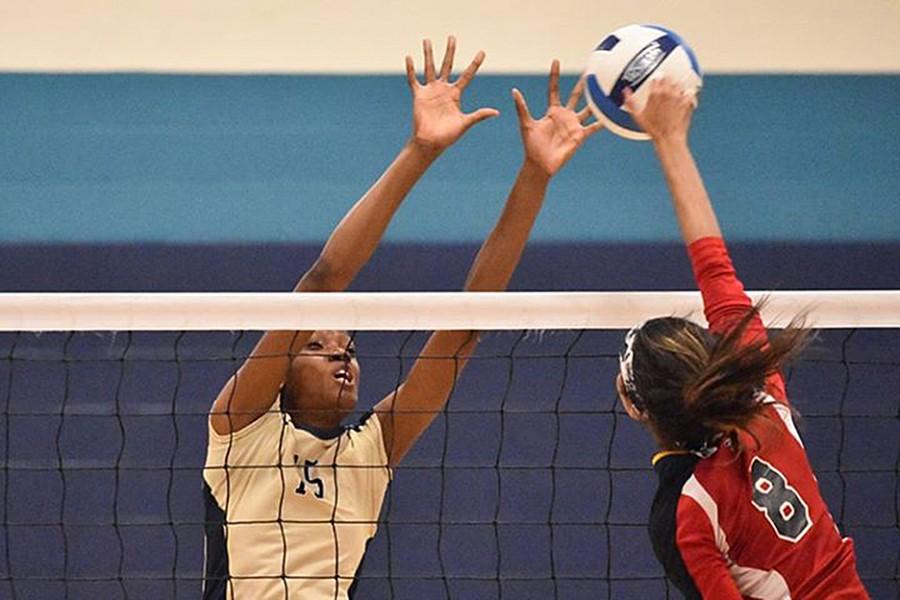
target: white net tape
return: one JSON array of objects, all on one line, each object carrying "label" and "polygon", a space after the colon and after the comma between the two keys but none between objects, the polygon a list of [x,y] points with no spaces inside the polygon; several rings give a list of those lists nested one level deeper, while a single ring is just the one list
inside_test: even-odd
[{"label": "white net tape", "polygon": [[[254,330],[289,329],[408,330],[465,329],[494,330],[523,329],[624,329],[651,317],[668,315],[689,316],[703,323],[701,298],[698,292],[578,292],[377,293],[0,293],[0,331],[177,330]],[[856,291],[750,291],[755,301],[767,298],[763,316],[768,325],[778,326],[798,313],[809,313],[808,325],[818,328],[900,328],[900,291]]]}]

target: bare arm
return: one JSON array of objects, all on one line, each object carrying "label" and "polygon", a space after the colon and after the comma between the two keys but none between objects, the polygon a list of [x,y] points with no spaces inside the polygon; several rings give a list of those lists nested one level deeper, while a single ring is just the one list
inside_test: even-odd
[{"label": "bare arm", "polygon": [[688,246],[698,239],[706,237],[723,237],[719,225],[694,159],[686,142],[665,141],[656,145],[659,158],[671,193],[683,239]]},{"label": "bare arm", "polygon": [[[636,111],[629,95],[628,103],[636,120],[651,136],[669,188],[676,214],[692,265],[696,282],[703,296],[704,311],[712,331],[722,333],[729,331],[746,316],[752,305],[734,268],[725,246],[715,212],[688,144],[688,133],[696,99],[668,80],[651,81],[650,97],[643,111]],[[746,340],[751,341],[766,337],[766,330],[758,316],[748,326],[744,334]],[[783,382],[780,376],[774,376],[772,384],[781,391],[777,395],[783,398]]]},{"label": "bare arm", "polygon": [[[581,95],[582,84],[577,85],[565,107],[560,105],[558,85],[559,65],[554,60],[550,78],[548,112],[541,120],[534,120],[530,115],[523,96],[518,90],[513,90],[525,151],[525,158],[499,219],[478,253],[470,270],[465,286],[465,291],[499,291],[505,289],[518,263],[528,237],[544,199],[549,180],[568,160],[585,140],[600,128],[599,124],[582,125],[589,115],[587,109],[576,114],[575,107]],[[374,408],[382,426],[386,449],[391,465],[398,464],[444,406],[455,383],[477,343],[478,337],[476,331],[438,331],[430,337],[404,383]]]},{"label": "bare arm", "polygon": [[688,144],[688,132],[696,101],[693,95],[685,94],[678,85],[666,80],[655,80],[650,82],[650,97],[643,111],[635,110],[631,95],[627,94],[626,107],[630,108],[636,121],[651,137],[669,188],[684,241],[688,245],[701,238],[722,236],[715,213]]},{"label": "bare arm", "polygon": [[[434,160],[477,122],[498,114],[494,109],[481,109],[467,115],[460,110],[461,93],[475,75],[484,57],[480,51],[458,81],[451,84],[448,80],[455,49],[455,39],[450,37],[439,79],[436,75],[430,41],[424,41],[426,82],[423,86],[416,80],[411,57],[406,58],[407,76],[413,98],[413,135],[381,177],[347,213],[330,236],[316,262],[302,277],[293,290],[297,292],[337,291],[345,289],[373,253],[393,216],[408,193]],[[213,405],[210,418],[213,429],[220,435],[239,430],[253,422],[270,408],[286,375],[293,351],[303,347],[311,332],[271,331],[263,335],[245,362],[223,387]]]}]

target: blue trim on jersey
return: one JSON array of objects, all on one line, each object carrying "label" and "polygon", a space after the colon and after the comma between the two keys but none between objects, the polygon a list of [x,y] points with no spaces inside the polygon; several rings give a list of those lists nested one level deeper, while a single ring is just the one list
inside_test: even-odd
[{"label": "blue trim on jersey", "polygon": [[634,131],[643,131],[633,119],[630,114],[625,111],[618,106],[603,92],[595,75],[592,74],[587,77],[587,87],[592,101],[603,114],[608,119],[621,127]]},{"label": "blue trim on jersey", "polygon": [[330,440],[338,438],[348,431],[359,431],[370,417],[375,413],[373,411],[369,411],[362,416],[358,422],[327,429],[322,429],[309,425],[301,423],[294,423],[291,418],[291,423],[295,428],[306,432],[322,440]]},{"label": "blue trim on jersey", "polygon": [[702,72],[696,56],[692,48],[685,41],[682,37],[675,32],[662,26],[654,24],[644,24],[645,27],[656,29],[665,33],[676,41],[676,43],[682,47],[688,55],[692,68],[697,74],[698,76],[702,77]]},{"label": "blue trim on jersey", "polygon": [[292,425],[297,429],[307,432],[319,439],[324,440],[330,440],[335,439],[344,434],[348,427],[340,426],[335,428],[323,429],[301,423],[295,423],[291,420]]},{"label": "blue trim on jersey", "polygon": [[211,488],[205,480],[203,486],[203,493],[205,508],[205,530],[206,560],[202,600],[225,600],[229,576],[229,566],[225,533],[226,516],[224,510],[220,508],[212,493]]}]

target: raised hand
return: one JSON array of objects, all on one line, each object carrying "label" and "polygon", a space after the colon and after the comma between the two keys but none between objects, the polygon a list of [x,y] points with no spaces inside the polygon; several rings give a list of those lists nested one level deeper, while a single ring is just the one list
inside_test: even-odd
[{"label": "raised hand", "polygon": [[668,140],[683,142],[687,140],[692,115],[697,103],[696,95],[685,91],[681,86],[667,78],[649,81],[650,88],[647,101],[643,109],[638,109],[631,90],[625,89],[625,106],[638,124],[656,142]]},{"label": "raised hand", "polygon": [[440,71],[436,72],[431,41],[427,39],[423,41],[424,59],[424,85],[417,79],[412,57],[406,56],[406,69],[408,82],[413,96],[413,142],[425,149],[439,153],[457,140],[474,124],[499,114],[498,110],[491,108],[481,108],[470,113],[463,113],[461,106],[461,97],[463,92],[473,79],[485,56],[484,51],[479,51],[466,69],[455,82],[450,81],[456,45],[456,38],[450,35]]},{"label": "raised hand", "polygon": [[584,79],[580,80],[573,89],[565,106],[561,105],[559,90],[559,78],[560,66],[558,60],[554,60],[551,67],[548,86],[548,109],[543,117],[536,120],[531,116],[525,98],[518,89],[513,89],[513,95],[516,106],[525,153],[525,160],[548,176],[554,175],[571,157],[585,140],[603,127],[601,123],[584,124],[591,114],[587,106],[576,113],[576,108],[584,89]]}]

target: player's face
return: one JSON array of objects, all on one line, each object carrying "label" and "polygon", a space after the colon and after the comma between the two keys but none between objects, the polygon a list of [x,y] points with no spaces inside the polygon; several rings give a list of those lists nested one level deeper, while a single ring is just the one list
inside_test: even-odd
[{"label": "player's face", "polygon": [[342,415],[350,412],[356,407],[360,371],[354,343],[345,331],[314,331],[301,350],[292,360],[291,371],[286,384],[290,386],[290,396],[305,410],[339,411]]}]

